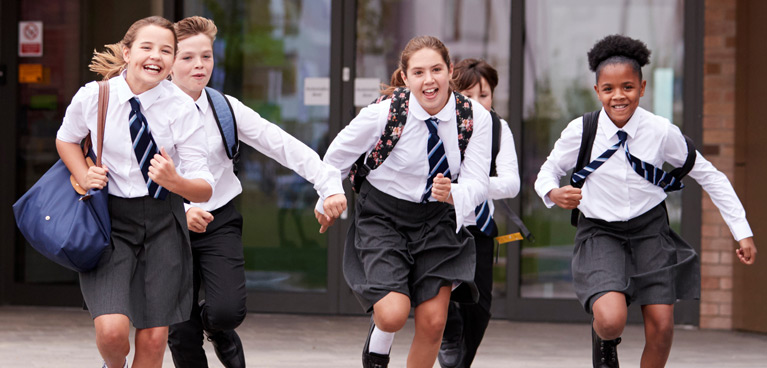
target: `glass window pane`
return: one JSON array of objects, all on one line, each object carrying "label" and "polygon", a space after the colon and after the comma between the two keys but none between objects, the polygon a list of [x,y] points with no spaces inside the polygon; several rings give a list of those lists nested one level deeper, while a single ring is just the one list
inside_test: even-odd
[{"label": "glass window pane", "polygon": [[[330,78],[330,0],[279,0],[217,1],[188,0],[183,4],[186,15],[202,15],[214,20],[219,30],[214,49],[216,64],[211,83],[213,87],[239,99],[266,119],[274,123],[321,154],[326,149],[329,113],[329,104],[309,105],[304,100],[304,83],[307,78]],[[236,200],[244,219],[243,238],[247,285],[248,289],[295,291],[323,291],[327,289],[327,236],[319,234],[313,210],[317,197],[312,184],[277,162],[249,147],[242,145],[239,177],[244,191]]]},{"label": "glass window pane", "polygon": [[[523,242],[520,292],[522,297],[537,298],[574,298],[570,266],[575,228],[570,225],[570,212],[559,208],[547,209],[534,191],[533,184],[540,168],[561,132],[570,121],[586,112],[601,108],[593,89],[595,75],[588,68],[586,54],[596,41],[610,34],[623,34],[643,40],[652,51],[651,63],[642,69],[648,86],[640,102],[640,106],[670,119],[677,125],[682,123],[683,33],[683,1],[656,1],[648,0],[626,1],[594,0],[540,0],[526,2],[526,26],[524,54],[523,152],[522,181],[523,219],[537,239],[536,243]],[[678,229],[681,218],[681,195],[675,192],[667,201],[671,223]]]}]

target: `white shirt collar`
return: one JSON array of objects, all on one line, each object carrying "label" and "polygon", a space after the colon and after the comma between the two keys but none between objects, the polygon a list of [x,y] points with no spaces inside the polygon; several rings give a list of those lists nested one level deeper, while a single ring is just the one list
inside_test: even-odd
[{"label": "white shirt collar", "polygon": [[627,123],[622,128],[618,128],[609,117],[603,107],[599,116],[599,127],[605,138],[609,140],[620,130],[622,130],[626,132],[628,136],[633,138],[635,136],[639,126],[646,115],[646,111],[638,106],[634,113]]},{"label": "white shirt collar", "polygon": [[[448,100],[445,106],[434,116],[442,122],[449,121],[455,117],[455,98],[454,93],[450,92]],[[418,102],[413,93],[411,92],[409,100],[409,108],[412,115],[417,119],[423,121],[428,119],[433,116],[426,112]]]},{"label": "white shirt collar", "polygon": [[126,79],[127,71],[122,71],[119,76],[115,77],[115,81],[114,86],[117,90],[117,94],[118,102],[122,104],[134,97],[138,97],[144,110],[148,109],[155,101],[157,101],[162,94],[161,88],[157,88],[163,83],[162,81],[156,86],[139,95],[134,95],[129,86]]},{"label": "white shirt collar", "polygon": [[204,115],[206,114],[209,107],[209,102],[207,97],[207,93],[205,89],[203,89],[200,96],[195,102],[198,108],[202,113]]}]

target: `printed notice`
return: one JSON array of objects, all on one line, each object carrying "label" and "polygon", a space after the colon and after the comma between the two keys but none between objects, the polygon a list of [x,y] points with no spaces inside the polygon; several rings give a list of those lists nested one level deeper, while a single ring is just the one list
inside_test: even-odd
[{"label": "printed notice", "polygon": [[328,106],[330,102],[330,78],[304,78],[304,104],[308,106]]},{"label": "printed notice", "polygon": [[355,106],[366,106],[368,105],[380,96],[380,79],[376,78],[355,78]]},{"label": "printed notice", "polygon": [[19,57],[38,57],[43,55],[43,21],[19,21],[19,45],[18,49]]}]

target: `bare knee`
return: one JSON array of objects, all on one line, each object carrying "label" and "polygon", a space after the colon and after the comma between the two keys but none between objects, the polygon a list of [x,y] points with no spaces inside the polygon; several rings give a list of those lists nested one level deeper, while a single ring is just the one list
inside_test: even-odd
[{"label": "bare knee", "polygon": [[97,332],[97,345],[99,346],[100,350],[112,352],[127,356],[130,351],[129,331],[119,328],[105,328]]},{"label": "bare knee", "polygon": [[416,327],[416,332],[421,334],[426,338],[433,342],[441,341],[446,321],[446,315],[438,313],[433,314],[423,314],[418,316],[415,321]]},{"label": "bare knee", "polygon": [[599,337],[605,340],[613,340],[620,336],[624,330],[627,318],[627,309],[625,295],[615,292],[611,292],[604,295],[595,301],[592,307],[594,314],[594,322],[593,327]]},{"label": "bare knee", "polygon": [[409,309],[405,310],[401,308],[382,308],[380,309],[376,309],[374,313],[374,320],[377,327],[381,330],[387,332],[396,332],[403,328],[409,315]]},{"label": "bare knee", "polygon": [[142,329],[137,331],[136,344],[136,351],[140,350],[149,355],[160,355],[164,354],[167,342],[167,327],[156,328]]},{"label": "bare knee", "polygon": [[673,320],[669,319],[661,319],[659,320],[646,320],[645,323],[646,339],[648,343],[653,342],[663,346],[672,344],[674,331]]}]

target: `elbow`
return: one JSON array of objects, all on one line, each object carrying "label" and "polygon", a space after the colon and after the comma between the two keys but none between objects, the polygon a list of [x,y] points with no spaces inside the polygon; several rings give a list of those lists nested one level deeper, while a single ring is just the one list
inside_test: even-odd
[{"label": "elbow", "polygon": [[208,201],[212,196],[212,188],[210,184],[202,179],[196,179],[196,181],[199,180],[195,188],[184,195],[182,195],[183,197],[191,202],[198,203],[203,203]]}]

